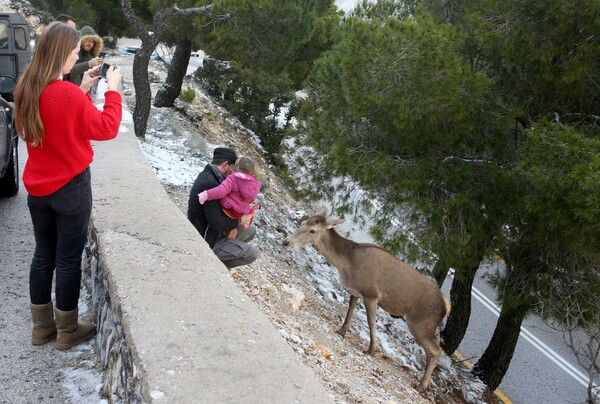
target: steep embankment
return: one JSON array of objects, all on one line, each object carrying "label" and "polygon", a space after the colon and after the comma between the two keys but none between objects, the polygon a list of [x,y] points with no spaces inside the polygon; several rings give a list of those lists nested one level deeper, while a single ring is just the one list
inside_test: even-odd
[{"label": "steep embankment", "polygon": [[[362,307],[355,318],[349,334],[343,339],[336,334],[345,314],[348,294],[340,288],[335,270],[327,265],[322,258],[311,249],[288,252],[282,246],[283,239],[297,228],[296,220],[311,209],[305,204],[296,200],[267,163],[255,136],[249,132],[217,104],[202,94],[202,90],[192,83],[188,82],[198,93],[192,105],[180,106],[179,111],[152,108],[146,140],[142,144],[147,159],[173,200],[185,214],[191,182],[209,160],[213,149],[217,145],[234,147],[240,155],[246,155],[256,160],[263,171],[262,178],[266,185],[265,191],[257,198],[262,207],[256,219],[259,230],[255,242],[260,252],[259,259],[252,264],[234,269],[231,274],[241,288],[267,315],[298,354],[306,365],[310,366],[340,403],[427,403],[495,402],[495,397],[487,393],[481,384],[471,379],[468,373],[457,369],[450,359],[444,355],[433,377],[433,387],[423,396],[414,389],[423,370],[424,362],[423,352],[408,333],[402,320],[394,320],[380,309],[378,313],[378,335],[382,345],[374,357],[362,353],[368,345],[368,328]],[[162,80],[165,76],[165,69],[155,64],[154,70]],[[154,92],[160,84],[153,84]]]}]

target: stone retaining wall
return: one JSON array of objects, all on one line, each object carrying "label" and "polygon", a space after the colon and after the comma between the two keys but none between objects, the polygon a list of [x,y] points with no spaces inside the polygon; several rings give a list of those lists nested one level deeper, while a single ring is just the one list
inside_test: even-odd
[{"label": "stone retaining wall", "polygon": [[94,204],[89,245],[86,262],[89,269],[95,316],[99,331],[100,358],[104,371],[104,394],[112,400],[127,402],[147,402],[324,403],[333,401],[316,376],[304,364],[263,313],[238,287],[226,267],[218,260],[181,211],[172,201],[145,162],[133,132],[131,116],[125,111],[123,122],[118,138],[107,142],[94,142],[95,158],[91,167]]},{"label": "stone retaining wall", "polygon": [[96,234],[93,228],[89,229],[88,244],[84,253],[84,271],[86,275],[86,280],[92,292],[92,303],[95,313],[94,320],[98,327],[96,339],[99,356],[99,361],[103,370],[103,385],[100,393],[104,397],[109,398],[110,402],[119,402],[136,403],[140,402],[140,379],[143,374],[143,370],[135,367],[131,353],[126,342],[126,336],[121,325],[123,324],[122,313],[116,301],[114,310],[110,296],[107,269],[103,265]]}]

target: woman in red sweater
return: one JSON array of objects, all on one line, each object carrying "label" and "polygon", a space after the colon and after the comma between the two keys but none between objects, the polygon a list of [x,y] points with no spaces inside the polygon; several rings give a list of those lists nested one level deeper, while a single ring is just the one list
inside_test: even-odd
[{"label": "woman in red sweater", "polygon": [[[97,110],[87,92],[97,80],[98,67],[86,71],[80,86],[62,80],[63,75],[69,73],[78,58],[81,38],[76,30],[61,22],[53,22],[45,28],[37,42],[31,62],[17,84],[15,92],[15,123],[18,134],[26,141],[29,155],[23,174],[23,181],[28,193],[28,205],[32,220],[36,245],[30,271],[30,294],[33,325],[32,345],[43,345],[56,337],[58,349],[65,350],[94,336],[97,328],[91,322],[78,323],[78,304],[81,282],[81,255],[86,242],[92,204],[91,183],[89,165],[94,157],[90,140],[108,140],[116,137],[122,117],[121,95],[116,91],[122,76],[120,69],[111,67],[107,75],[108,90],[105,94],[104,111]],[[57,308],[53,310],[51,292],[54,270],[56,274],[55,295]]]}]

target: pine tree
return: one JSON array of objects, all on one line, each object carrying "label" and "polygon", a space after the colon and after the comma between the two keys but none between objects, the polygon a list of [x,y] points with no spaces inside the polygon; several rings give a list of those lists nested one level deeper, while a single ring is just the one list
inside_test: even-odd
[{"label": "pine tree", "polygon": [[[361,201],[339,199],[338,210],[373,210],[373,198],[377,198],[377,222],[371,232],[387,247],[425,262],[438,260],[437,276],[451,266],[456,269],[452,300],[458,309],[445,334],[449,351],[460,343],[468,322],[470,285],[482,258],[500,256],[508,266],[497,278],[503,310],[489,346],[474,370],[490,387],[498,386],[510,364],[522,320],[536,306],[536,296],[544,296],[544,287],[564,266],[566,256],[598,253],[600,223],[595,173],[599,150],[594,140],[598,137],[599,36],[598,2],[580,1],[574,9],[568,1],[517,2],[488,0],[480,2],[466,2],[448,14],[447,24],[437,8],[435,18],[418,6],[413,9],[398,1],[379,1],[375,6],[366,4],[341,24],[332,50],[318,60],[308,82],[309,97],[303,108],[305,140],[325,156],[312,176],[322,194],[334,194],[346,185],[332,180],[330,175],[349,176],[368,192]],[[400,216],[410,225],[411,235],[394,227],[394,219]]]}]

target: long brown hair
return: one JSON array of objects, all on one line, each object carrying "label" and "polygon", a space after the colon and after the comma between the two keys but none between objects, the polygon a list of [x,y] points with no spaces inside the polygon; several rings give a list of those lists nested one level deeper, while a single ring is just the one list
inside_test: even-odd
[{"label": "long brown hair", "polygon": [[41,146],[44,133],[44,129],[39,110],[39,103],[41,94],[48,84],[58,79],[62,73],[62,69],[71,53],[80,41],[80,37],[77,30],[59,21],[50,24],[45,28],[37,41],[30,64],[18,81],[14,95],[15,105],[15,125],[18,135],[34,147]]}]

